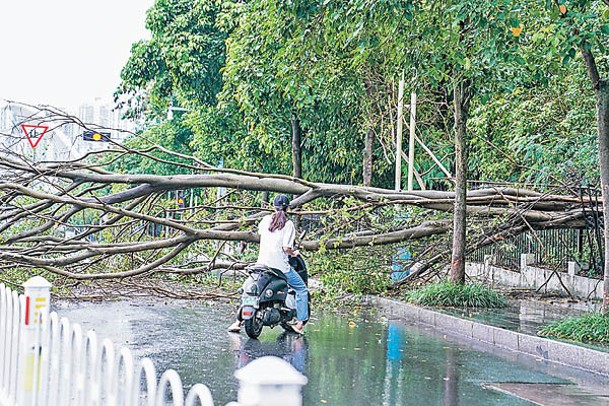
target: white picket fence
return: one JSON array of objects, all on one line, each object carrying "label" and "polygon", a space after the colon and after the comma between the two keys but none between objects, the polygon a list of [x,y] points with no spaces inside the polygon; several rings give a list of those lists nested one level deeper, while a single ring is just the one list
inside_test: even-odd
[{"label": "white picket fence", "polygon": [[[42,277],[34,277],[24,284],[25,292],[22,296],[0,283],[0,406],[135,405],[213,406],[213,399],[210,391],[204,384],[195,384],[185,396],[181,379],[175,370],[169,369],[158,377],[153,363],[148,357],[136,361],[128,348],[122,347],[117,351],[111,341],[107,339],[100,341],[94,331],[83,332],[79,324],[69,322],[67,318],[61,318],[54,312],[49,313],[50,284]],[[272,405],[279,389],[283,403],[276,404],[301,406],[301,389],[307,380],[288,363],[275,357],[264,357],[249,364],[234,374],[240,379],[239,404],[231,401],[231,405]],[[264,385],[260,386],[261,371],[268,371],[277,378],[264,381]]]}]

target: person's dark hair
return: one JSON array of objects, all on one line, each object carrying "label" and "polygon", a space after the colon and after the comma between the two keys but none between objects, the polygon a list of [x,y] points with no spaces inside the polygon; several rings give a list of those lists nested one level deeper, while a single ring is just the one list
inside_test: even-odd
[{"label": "person's dark hair", "polygon": [[283,229],[288,219],[286,211],[289,205],[289,201],[286,195],[280,194],[275,197],[273,204],[275,209],[275,213],[273,213],[269,226],[269,231],[272,232]]}]

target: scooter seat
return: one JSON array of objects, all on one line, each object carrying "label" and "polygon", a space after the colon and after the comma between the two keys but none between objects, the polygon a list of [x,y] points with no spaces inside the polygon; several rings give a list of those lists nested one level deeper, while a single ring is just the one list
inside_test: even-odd
[{"label": "scooter seat", "polygon": [[280,270],[273,268],[268,268],[269,271],[274,275],[279,278],[283,280],[287,281],[287,277],[286,277],[285,273]]},{"label": "scooter seat", "polygon": [[281,270],[274,268],[269,267],[265,265],[259,264],[255,264],[247,267],[246,270],[248,273],[259,272],[269,272],[273,274],[275,276],[286,281],[287,281],[287,277],[285,275]]},{"label": "scooter seat", "polygon": [[258,264],[253,264],[255,265],[250,265],[246,267],[246,271],[250,273],[253,272],[262,272],[270,270],[270,268],[264,265]]}]

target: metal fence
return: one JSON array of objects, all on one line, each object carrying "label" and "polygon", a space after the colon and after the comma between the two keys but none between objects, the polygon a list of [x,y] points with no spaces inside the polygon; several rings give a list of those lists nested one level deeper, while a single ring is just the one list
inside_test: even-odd
[{"label": "metal fence", "polygon": [[603,242],[593,230],[581,229],[557,229],[555,230],[539,230],[534,232],[530,231],[521,234],[511,239],[481,248],[468,255],[468,260],[474,262],[484,262],[485,255],[492,255],[496,265],[511,269],[520,269],[520,254],[525,253],[534,254],[534,264],[563,270],[567,270],[567,262],[572,261],[577,263],[583,272],[591,276],[597,276],[602,275],[603,261]]},{"label": "metal fence", "polygon": [[[541,266],[563,270],[567,270],[567,263],[571,261],[577,263],[584,274],[595,277],[603,276],[604,260],[604,251],[603,228],[601,200],[601,190],[591,186],[580,186],[572,189],[571,193],[578,194],[581,200],[581,209],[585,219],[585,229],[560,229],[529,231],[523,233],[511,239],[478,249],[467,256],[468,260],[474,262],[484,262],[485,255],[492,255],[496,264],[503,267],[517,270],[520,266],[520,254],[529,253],[535,255],[534,263]],[[535,185],[468,181],[469,189],[476,189],[492,187],[506,187],[535,189]],[[559,194],[563,193],[564,186],[546,186],[547,192]]]},{"label": "metal fence", "polygon": [[[130,350],[124,347],[117,350],[109,339],[100,341],[94,331],[83,332],[79,324],[72,323],[65,317],[61,318],[54,312],[49,313],[50,285],[44,278],[34,277],[24,284],[25,292],[22,296],[0,283],[0,406],[137,405],[214,406],[210,390],[203,384],[193,385],[185,397],[181,378],[175,370],[169,369],[158,377],[153,362],[148,358],[135,360]],[[302,406],[301,388],[306,382],[306,378],[287,362],[277,357],[261,357],[236,372],[235,376],[240,380],[239,403],[231,402],[235,406],[280,404],[275,402],[279,393],[283,394],[282,404],[288,406]],[[255,403],[243,403],[245,398],[255,399]],[[268,376],[264,381],[260,376]],[[276,399],[269,402],[264,399]]]}]

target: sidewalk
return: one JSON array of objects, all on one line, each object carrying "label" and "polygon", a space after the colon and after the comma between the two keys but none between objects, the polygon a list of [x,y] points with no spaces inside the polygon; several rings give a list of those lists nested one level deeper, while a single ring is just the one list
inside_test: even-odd
[{"label": "sidewalk", "polygon": [[[552,297],[541,300],[536,298],[510,299],[508,307],[499,309],[445,309],[437,308],[432,310],[439,312],[509,330],[535,336],[542,327],[565,318],[582,316],[599,310],[600,305],[589,302],[572,301],[565,298]],[[609,351],[609,347],[582,343],[571,343],[605,352]]]},{"label": "sidewalk", "polygon": [[372,296],[368,296],[366,299],[389,318],[395,318],[429,326],[448,335],[466,338],[519,353],[525,354],[536,359],[576,368],[609,378],[609,351],[602,351],[597,348],[549,339],[534,335],[530,330],[526,332],[516,331],[490,324],[487,320],[479,321],[472,317],[460,317],[442,312],[419,307],[400,301]]}]

